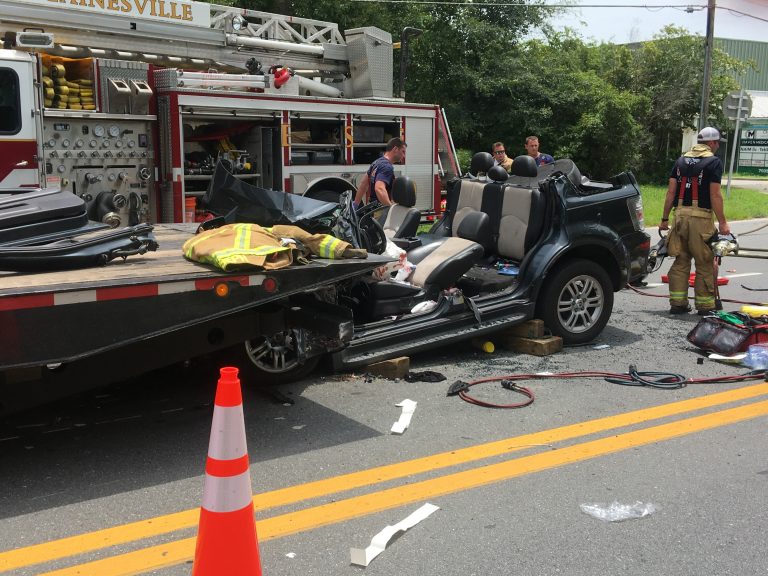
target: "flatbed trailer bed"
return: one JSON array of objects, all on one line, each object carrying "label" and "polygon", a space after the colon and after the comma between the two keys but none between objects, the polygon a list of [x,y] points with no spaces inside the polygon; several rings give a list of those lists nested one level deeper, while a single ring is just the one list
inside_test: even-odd
[{"label": "flatbed trailer bed", "polygon": [[79,366],[68,371],[82,375],[85,365],[97,369],[107,367],[125,377],[239,343],[275,329],[276,323],[285,323],[288,313],[306,325],[329,331],[331,336],[342,339],[352,330],[351,314],[337,308],[330,312],[301,310],[276,304],[282,299],[364,274],[389,259],[374,255],[365,260],[338,260],[316,259],[305,265],[294,265],[283,269],[242,273],[223,273],[205,265],[185,260],[180,246],[194,233],[195,224],[156,225],[154,233],[159,245],[158,251],[113,261],[103,267],[54,272],[24,273],[0,271],[0,374],[11,369],[39,368],[51,375],[63,366]]}]

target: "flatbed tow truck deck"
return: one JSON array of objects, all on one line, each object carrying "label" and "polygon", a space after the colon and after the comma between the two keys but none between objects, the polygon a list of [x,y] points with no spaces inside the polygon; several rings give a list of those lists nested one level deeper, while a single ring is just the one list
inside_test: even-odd
[{"label": "flatbed tow truck deck", "polygon": [[[184,330],[183,345],[189,357],[258,336],[262,315],[255,310],[285,297],[364,274],[388,259],[371,254],[367,260],[338,260],[316,259],[305,265],[294,265],[285,269],[254,272],[222,273],[208,266],[186,260],[182,254],[181,246],[194,232],[196,224],[163,224],[155,226],[154,233],[159,246],[157,251],[113,261],[102,267],[65,271],[32,273],[0,272],[0,369],[53,365],[70,362],[139,343],[154,351],[166,344],[169,335],[179,336]],[[194,338],[201,338],[205,341],[196,347]]]}]

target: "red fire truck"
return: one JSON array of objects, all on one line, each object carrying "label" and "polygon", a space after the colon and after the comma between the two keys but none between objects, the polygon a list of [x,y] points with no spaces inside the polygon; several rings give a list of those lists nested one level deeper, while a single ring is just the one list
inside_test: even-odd
[{"label": "red fire truck", "polygon": [[130,222],[188,222],[200,217],[196,200],[205,193],[216,163],[223,160],[237,177],[259,186],[301,194],[324,177],[342,177],[354,185],[369,163],[381,154],[388,139],[398,135],[408,142],[407,158],[395,170],[413,179],[417,186],[417,207],[427,213],[439,211],[443,181],[459,172],[446,119],[440,106],[407,102],[393,96],[393,42],[390,34],[373,26],[342,31],[332,23],[182,0],[0,0],[0,30],[4,45],[0,53],[0,190],[21,187],[62,187],[87,200],[90,218],[122,227]]}]

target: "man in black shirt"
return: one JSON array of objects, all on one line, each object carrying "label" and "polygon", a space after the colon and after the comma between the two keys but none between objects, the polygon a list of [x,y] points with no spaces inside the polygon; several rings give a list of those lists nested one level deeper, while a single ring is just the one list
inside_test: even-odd
[{"label": "man in black shirt", "polygon": [[[715,293],[714,254],[707,240],[719,230],[720,234],[728,234],[730,229],[725,217],[721,185],[723,162],[715,155],[721,142],[725,141],[718,130],[712,127],[705,127],[699,133],[697,139],[698,143],[676,161],[671,171],[659,231],[669,230],[669,214],[674,208],[674,225],[669,235],[668,253],[676,258],[669,272],[669,297],[671,314],[685,314],[691,309],[688,303],[688,287],[692,257],[695,263],[696,278],[694,288],[694,302],[699,315],[703,315],[716,308]],[[713,215],[718,218],[718,229],[714,227]]]}]

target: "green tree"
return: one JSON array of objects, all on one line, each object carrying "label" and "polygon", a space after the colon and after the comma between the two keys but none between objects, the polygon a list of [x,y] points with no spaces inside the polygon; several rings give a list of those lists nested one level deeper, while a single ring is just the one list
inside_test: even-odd
[{"label": "green tree", "polygon": [[[544,8],[544,0],[529,0],[514,6],[477,6],[463,1],[447,4],[390,3],[340,0],[227,0],[230,4],[245,8],[335,22],[341,31],[362,26],[376,26],[391,33],[396,42],[407,25],[424,31],[411,42],[411,63],[406,86],[407,100],[440,104],[446,110],[456,146],[476,151],[489,149],[493,141],[503,140],[511,156],[523,153],[524,137],[534,134],[540,137],[542,149],[559,157],[572,157],[584,172],[596,178],[605,178],[629,168],[645,181],[661,178],[680,149],[682,126],[694,126],[699,107],[703,68],[703,39],[678,28],[668,27],[652,41],[632,46],[585,42],[569,31],[553,32],[547,24],[556,9]],[[714,49],[710,102],[719,103],[728,91],[737,87],[733,77],[743,71],[743,64]],[[713,124],[724,126],[719,109],[713,105]],[[544,31],[543,39],[529,39],[534,29]],[[396,53],[393,83],[397,76],[398,62]]]},{"label": "green tree", "polygon": [[[640,169],[643,175],[659,178],[665,176],[671,162],[679,155],[683,127],[695,128],[700,106],[703,75],[704,38],[690,35],[686,30],[670,26],[666,28],[651,41],[643,43],[634,53],[633,72],[631,88],[635,93],[642,94],[649,100],[650,106],[646,114],[638,119],[645,127],[645,135],[638,142],[643,148]],[[721,102],[727,93],[738,86],[733,76],[743,71],[744,63],[729,56],[721,50],[714,49],[712,61],[712,79],[709,98],[712,104],[710,123],[723,127],[725,122],[717,103]]]},{"label": "green tree", "polygon": [[[232,4],[240,7],[335,22],[341,31],[362,26],[375,26],[391,33],[395,42],[399,40],[405,26],[420,28],[423,33],[411,42],[411,55],[406,90],[408,100],[439,104],[446,109],[456,144],[486,150],[493,141],[505,135],[505,128],[493,120],[494,111],[505,103],[509,90],[503,77],[508,71],[507,63],[521,39],[537,27],[545,25],[547,17],[555,11],[544,7],[544,0],[528,0],[517,6],[475,6],[463,1],[437,5],[408,3],[364,2],[329,0],[231,0]],[[396,53],[393,82],[398,75],[400,54]]]}]

